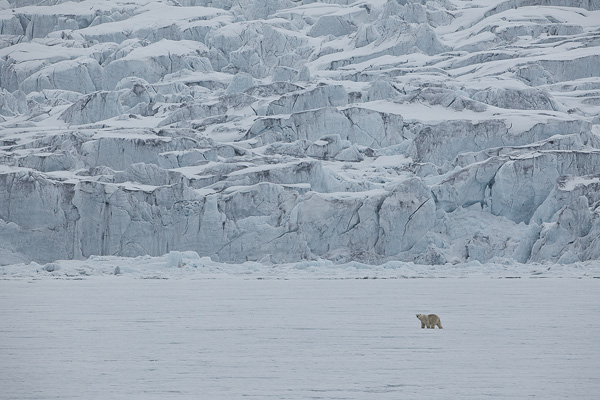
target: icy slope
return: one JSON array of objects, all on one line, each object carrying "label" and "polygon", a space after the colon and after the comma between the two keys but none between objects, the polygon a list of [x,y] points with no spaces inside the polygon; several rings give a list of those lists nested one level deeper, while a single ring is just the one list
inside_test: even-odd
[{"label": "icy slope", "polygon": [[0,0],[0,264],[86,258],[92,255],[157,256],[173,250],[192,250],[221,262],[265,261],[284,262],[324,258],[336,262],[380,263],[395,260],[434,264],[498,260],[569,263],[600,259],[600,1],[547,0],[540,3],[526,0],[343,1],[312,2],[279,0],[83,1]]}]

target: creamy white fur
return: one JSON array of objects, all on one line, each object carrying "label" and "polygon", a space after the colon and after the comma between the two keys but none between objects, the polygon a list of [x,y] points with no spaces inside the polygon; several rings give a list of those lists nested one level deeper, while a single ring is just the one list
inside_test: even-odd
[{"label": "creamy white fur", "polygon": [[427,315],[423,314],[416,314],[416,316],[421,322],[421,328],[435,329],[436,324],[437,325],[439,329],[443,329],[440,318],[435,314],[431,314]]}]

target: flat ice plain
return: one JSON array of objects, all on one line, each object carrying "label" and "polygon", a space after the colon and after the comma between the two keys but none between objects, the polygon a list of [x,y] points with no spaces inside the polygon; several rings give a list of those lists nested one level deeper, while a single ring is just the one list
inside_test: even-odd
[{"label": "flat ice plain", "polygon": [[[0,281],[0,398],[5,399],[299,399],[596,399],[600,389],[600,340],[600,279],[564,277],[506,279],[488,276],[412,279],[345,279],[275,278],[259,279],[255,276],[222,276],[183,279],[136,279],[126,276],[95,276],[82,279],[21,279]],[[445,330],[421,329],[415,313],[439,313]]]}]

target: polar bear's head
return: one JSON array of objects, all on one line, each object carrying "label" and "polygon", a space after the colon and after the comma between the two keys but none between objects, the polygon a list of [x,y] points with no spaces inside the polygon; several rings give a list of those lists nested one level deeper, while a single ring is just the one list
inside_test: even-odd
[{"label": "polar bear's head", "polygon": [[416,317],[420,320],[424,322],[426,322],[428,320],[428,316],[426,315],[420,314],[416,314]]}]

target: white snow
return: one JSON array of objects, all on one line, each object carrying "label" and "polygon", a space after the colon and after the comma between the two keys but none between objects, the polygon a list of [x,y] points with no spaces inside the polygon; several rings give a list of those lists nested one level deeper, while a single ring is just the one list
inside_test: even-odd
[{"label": "white snow", "polygon": [[565,186],[560,189],[567,191],[571,191],[577,187],[578,186],[587,186],[593,184],[600,184],[600,177],[578,177],[576,178],[567,180],[564,185]]},{"label": "white snow", "polygon": [[[316,279],[305,274],[304,279],[272,279],[263,275],[221,276],[211,279],[130,279],[124,275],[82,279],[34,279],[0,280],[0,353],[0,382],[3,398],[18,399],[38,398],[85,399],[127,398],[132,399],[266,399],[400,399],[504,399],[529,398],[594,400],[598,389],[597,371],[600,367],[600,348],[597,340],[600,285],[599,279],[549,278],[498,279],[482,276],[442,279]],[[445,329],[421,329],[415,313],[438,313]],[[336,278],[350,278],[344,272]]]},{"label": "white snow", "polygon": [[[367,264],[355,261],[335,263],[329,260],[322,259],[289,263],[277,263],[264,259],[258,262],[253,261],[237,264],[218,262],[208,257],[202,257],[193,251],[171,251],[163,256],[157,257],[144,256],[132,257],[106,256],[91,256],[85,260],[60,260],[48,263],[58,267],[56,271],[48,272],[44,267],[49,264],[27,263],[17,263],[0,267],[0,280],[92,279],[114,274],[114,269],[119,266],[122,276],[134,279],[229,279],[233,277],[249,277],[253,279],[340,279],[371,278],[378,279],[445,278],[528,278],[532,277],[545,278],[600,278],[600,261],[577,262],[568,264],[538,263],[527,264],[516,263],[509,259],[497,258],[488,263],[483,264],[477,261],[466,263],[457,262],[440,265],[426,265],[410,262],[390,261],[376,265]],[[351,193],[333,193],[318,195],[328,201],[339,199],[353,200],[357,197]],[[383,195],[383,191],[371,191],[370,196]]]}]

